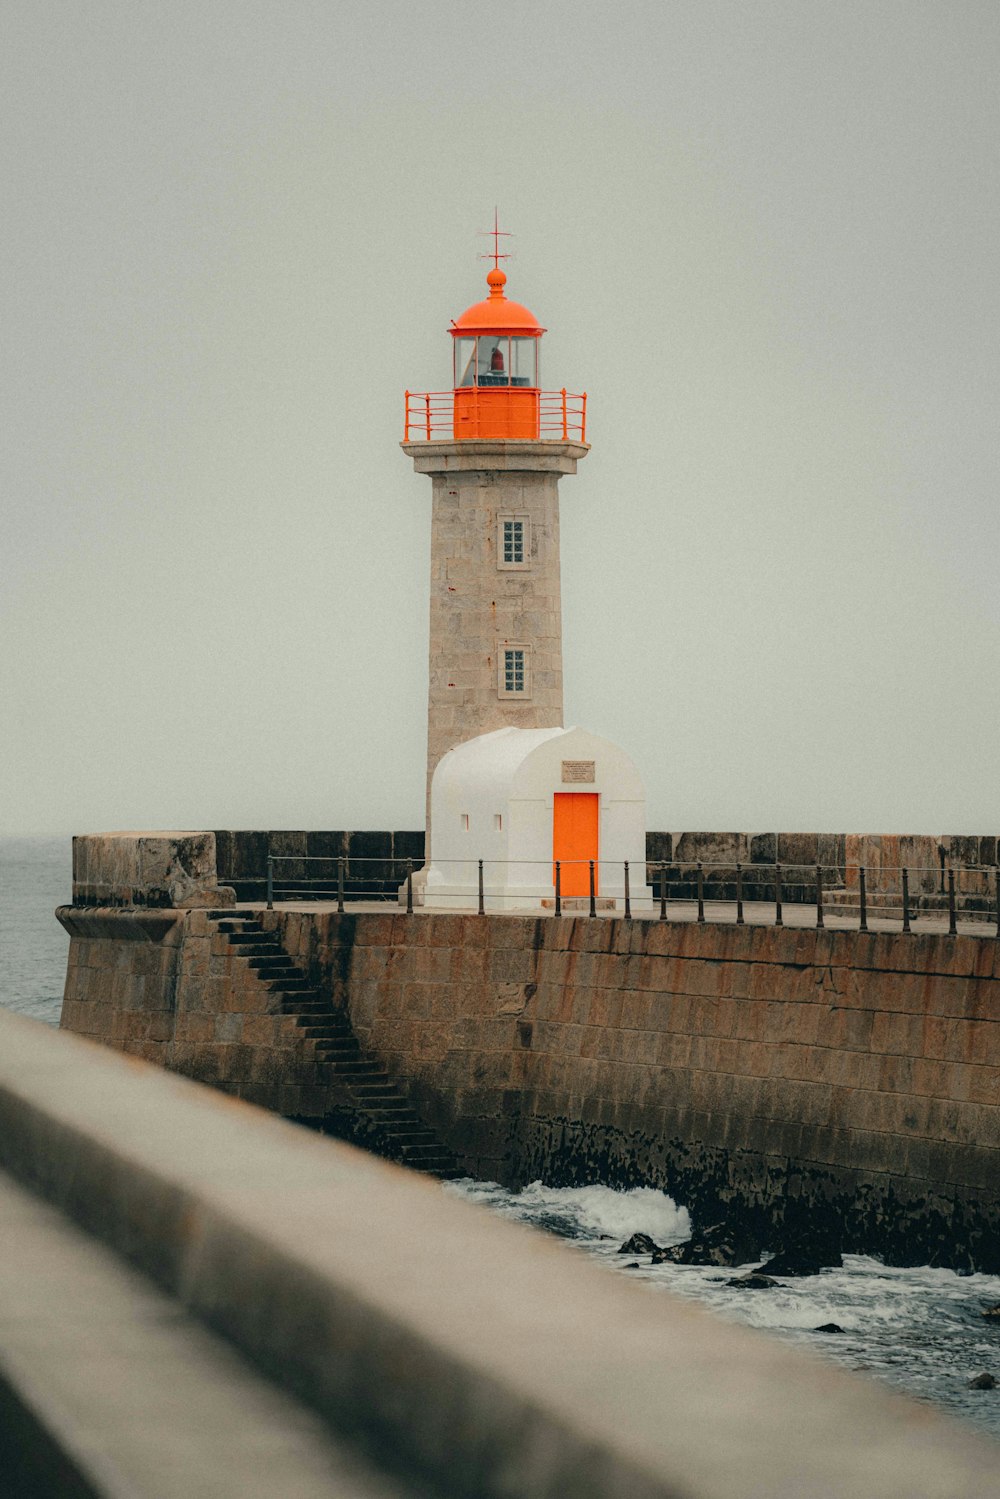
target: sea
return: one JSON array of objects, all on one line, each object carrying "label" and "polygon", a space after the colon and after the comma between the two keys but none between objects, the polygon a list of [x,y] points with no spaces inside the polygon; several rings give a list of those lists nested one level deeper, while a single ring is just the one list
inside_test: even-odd
[{"label": "sea", "polygon": [[[567,1189],[536,1182],[515,1193],[495,1183],[467,1179],[443,1185],[442,1190],[563,1239],[575,1250],[643,1287],[651,1296],[667,1292],[699,1301],[723,1318],[755,1328],[940,1407],[996,1437],[1000,1437],[1000,1390],[971,1390],[968,1381],[986,1371],[1000,1380],[1000,1322],[983,1319],[983,1309],[1000,1302],[1000,1276],[965,1275],[930,1267],[896,1268],[867,1256],[845,1255],[843,1267],[784,1281],[772,1289],[749,1291],[726,1284],[754,1266],[724,1270],[714,1267],[651,1266],[649,1255],[622,1254],[619,1247],[634,1233],[645,1233],[661,1246],[682,1242],[692,1231],[687,1208],[651,1186],[617,1191],[599,1182]],[[69,941],[52,914],[71,894],[70,839],[52,839],[0,839],[0,1004],[48,1025],[58,1024]],[[817,1331],[830,1323],[843,1330],[835,1334]]]}]

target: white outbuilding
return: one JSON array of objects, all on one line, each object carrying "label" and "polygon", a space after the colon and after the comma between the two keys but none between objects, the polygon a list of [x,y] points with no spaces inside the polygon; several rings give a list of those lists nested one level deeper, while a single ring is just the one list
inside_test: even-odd
[{"label": "white outbuilding", "polygon": [[645,789],[633,761],[620,746],[579,727],[527,729],[505,727],[463,742],[443,755],[434,772],[431,791],[431,844],[423,895],[426,906],[456,910],[477,908],[481,865],[486,910],[537,909],[554,904],[557,877],[565,909],[588,909],[592,886],[599,909],[623,909],[627,862],[631,903],[634,910],[649,909],[652,899],[645,879]]}]

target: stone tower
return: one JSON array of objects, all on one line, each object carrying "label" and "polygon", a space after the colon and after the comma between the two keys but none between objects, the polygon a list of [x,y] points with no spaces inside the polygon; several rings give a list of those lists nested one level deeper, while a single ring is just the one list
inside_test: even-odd
[{"label": "stone tower", "polygon": [[432,514],[427,779],[428,848],[430,829],[430,786],[435,766],[449,749],[473,737],[510,725],[522,728],[557,728],[563,724],[563,702],[558,483],[589,450],[585,440],[586,397],[540,389],[539,350],[544,330],[530,311],[505,296],[506,277],[495,253],[488,298],[468,308],[449,330],[453,341],[453,389],[442,393],[407,393],[404,450],[414,461],[415,471],[432,477]]}]

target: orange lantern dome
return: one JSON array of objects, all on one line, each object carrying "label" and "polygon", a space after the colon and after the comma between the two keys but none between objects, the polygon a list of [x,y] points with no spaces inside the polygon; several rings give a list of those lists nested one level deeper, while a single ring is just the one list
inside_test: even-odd
[{"label": "orange lantern dome", "polygon": [[464,333],[478,334],[482,332],[518,333],[524,336],[539,338],[546,331],[527,307],[507,299],[503,289],[507,279],[503,270],[495,268],[486,276],[491,295],[485,300],[474,304],[453,321],[450,330],[454,338]]}]

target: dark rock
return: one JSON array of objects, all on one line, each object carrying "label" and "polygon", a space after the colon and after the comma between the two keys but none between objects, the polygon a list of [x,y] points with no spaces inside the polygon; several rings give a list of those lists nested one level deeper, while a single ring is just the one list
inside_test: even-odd
[{"label": "dark rock", "polygon": [[650,1253],[654,1255],[661,1252],[658,1245],[647,1235],[642,1233],[635,1233],[620,1246],[618,1252],[624,1254]]},{"label": "dark rock", "polygon": [[1000,1302],[983,1309],[981,1314],[984,1318],[994,1320],[1000,1320]]},{"label": "dark rock", "polygon": [[762,1269],[766,1273],[786,1277],[817,1275],[821,1269],[829,1267],[841,1268],[843,1262],[840,1244],[828,1233],[800,1225],[797,1231],[786,1231],[781,1240],[779,1247]]},{"label": "dark rock", "polygon": [[641,1268],[640,1264],[636,1261],[632,1261],[623,1267],[624,1269],[629,1270],[637,1269]]},{"label": "dark rock", "polygon": [[843,1334],[845,1330],[838,1324],[832,1322],[820,1325],[813,1329],[814,1332],[826,1334]]},{"label": "dark rock", "polygon": [[975,1390],[991,1390],[997,1388],[997,1380],[993,1375],[985,1371],[968,1381],[968,1388]]},{"label": "dark rock", "polygon": [[726,1283],[729,1287],[747,1290],[759,1290],[773,1288],[780,1283],[773,1278],[759,1272],[751,1272],[746,1275],[729,1279]]},{"label": "dark rock", "polygon": [[843,1262],[839,1251],[829,1251],[823,1252],[792,1248],[780,1250],[761,1267],[765,1273],[786,1277],[817,1275],[825,1267],[841,1267]]},{"label": "dark rock", "polygon": [[700,1231],[685,1243],[656,1250],[653,1259],[654,1264],[669,1262],[681,1265],[716,1266],[729,1268],[752,1261],[759,1255],[759,1246],[737,1227],[719,1223]]}]

